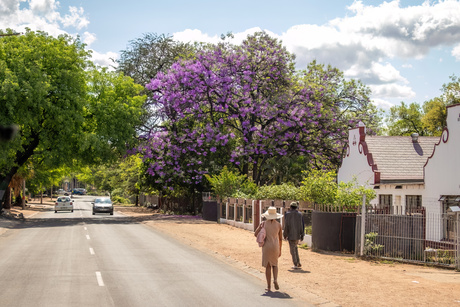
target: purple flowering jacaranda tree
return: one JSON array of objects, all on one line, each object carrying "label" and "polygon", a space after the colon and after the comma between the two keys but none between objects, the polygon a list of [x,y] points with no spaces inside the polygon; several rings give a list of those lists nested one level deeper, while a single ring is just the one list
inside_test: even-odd
[{"label": "purple flowering jacaranda tree", "polygon": [[324,152],[323,143],[339,144],[344,136],[343,126],[337,123],[338,109],[324,105],[314,86],[304,86],[294,68],[294,57],[276,40],[261,32],[248,37],[240,46],[223,43],[198,53],[194,60],[180,61],[172,65],[168,73],[160,73],[146,87],[154,93],[153,98],[164,121],[162,129],[145,137],[143,145],[139,148],[148,166],[147,172],[163,187],[170,188],[179,183],[194,185],[201,183],[204,173],[216,173],[225,165],[231,165],[239,169],[241,173],[251,175],[254,181],[260,184],[260,171],[268,161],[278,157],[302,155],[313,159]]}]

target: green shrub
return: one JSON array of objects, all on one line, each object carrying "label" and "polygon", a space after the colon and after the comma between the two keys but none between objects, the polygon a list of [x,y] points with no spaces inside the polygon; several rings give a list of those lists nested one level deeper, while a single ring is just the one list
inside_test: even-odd
[{"label": "green shrub", "polygon": [[127,199],[119,196],[113,196],[112,194],[111,199],[114,204],[118,203],[121,204],[128,204],[131,202]]},{"label": "green shrub", "polygon": [[125,195],[122,189],[120,188],[116,189],[115,189],[111,192],[111,196],[112,198],[115,197],[125,197]]},{"label": "green shrub", "polygon": [[257,185],[253,182],[245,175],[239,175],[231,171],[225,166],[222,170],[219,175],[209,176],[211,175],[205,175],[207,179],[210,183],[213,189],[215,195],[222,199],[229,197],[239,197],[250,198],[256,193],[257,189]]}]

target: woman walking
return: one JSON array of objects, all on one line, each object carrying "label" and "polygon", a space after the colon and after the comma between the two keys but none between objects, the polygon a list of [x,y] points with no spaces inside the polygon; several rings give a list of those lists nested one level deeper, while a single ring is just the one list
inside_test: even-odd
[{"label": "woman walking", "polygon": [[282,218],[282,214],[278,214],[275,207],[269,207],[267,211],[261,215],[267,220],[259,225],[254,234],[255,234],[256,238],[262,228],[265,228],[266,233],[265,242],[262,248],[262,264],[266,269],[265,273],[267,282],[267,291],[270,292],[271,290],[271,273],[273,270],[273,279],[274,287],[277,291],[279,287],[277,280],[278,274],[278,259],[281,255],[282,239],[282,229],[281,224],[276,220]]}]

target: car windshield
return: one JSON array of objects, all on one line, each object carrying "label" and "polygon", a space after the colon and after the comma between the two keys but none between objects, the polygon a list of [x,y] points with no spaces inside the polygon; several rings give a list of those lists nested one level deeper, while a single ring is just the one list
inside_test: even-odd
[{"label": "car windshield", "polygon": [[97,199],[96,198],[95,203],[103,203],[110,204],[111,202],[111,200],[109,199]]}]

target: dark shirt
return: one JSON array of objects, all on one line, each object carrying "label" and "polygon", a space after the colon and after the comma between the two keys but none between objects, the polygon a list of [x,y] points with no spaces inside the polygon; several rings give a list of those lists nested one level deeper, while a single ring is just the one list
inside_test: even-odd
[{"label": "dark shirt", "polygon": [[303,240],[305,232],[303,220],[302,215],[300,212],[295,209],[292,209],[285,214],[284,231],[283,235],[285,239],[290,240]]}]

